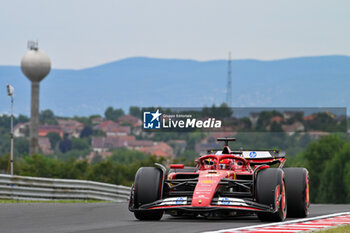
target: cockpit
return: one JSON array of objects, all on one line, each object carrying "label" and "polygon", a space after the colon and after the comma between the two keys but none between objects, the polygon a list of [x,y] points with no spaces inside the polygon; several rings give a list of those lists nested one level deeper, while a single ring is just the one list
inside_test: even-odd
[{"label": "cockpit", "polygon": [[244,167],[244,162],[240,159],[226,157],[222,158],[216,157],[212,156],[214,157],[203,158],[205,159],[200,160],[200,170],[231,170],[242,169],[243,165]]}]

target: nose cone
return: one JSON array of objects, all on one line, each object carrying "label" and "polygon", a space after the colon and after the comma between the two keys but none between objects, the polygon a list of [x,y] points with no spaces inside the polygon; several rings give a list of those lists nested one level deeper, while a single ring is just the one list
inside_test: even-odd
[{"label": "nose cone", "polygon": [[219,183],[221,179],[226,177],[227,173],[226,171],[204,171],[199,174],[198,182],[195,188],[194,193],[192,199],[192,206],[197,207],[206,207],[210,206],[213,197],[218,187]]},{"label": "nose cone", "polygon": [[29,80],[33,82],[39,82],[46,77],[49,72],[50,72],[51,66],[51,62],[47,54],[40,50],[29,50],[24,56],[22,59],[21,63],[21,67],[22,71]]}]

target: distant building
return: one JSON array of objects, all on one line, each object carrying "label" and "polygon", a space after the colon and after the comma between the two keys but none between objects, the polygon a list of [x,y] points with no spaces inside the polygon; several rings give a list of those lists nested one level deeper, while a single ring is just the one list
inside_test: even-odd
[{"label": "distant building", "polygon": [[28,137],[29,135],[29,124],[30,126],[29,122],[25,122],[27,123],[18,123],[14,128],[14,137]]},{"label": "distant building", "polygon": [[111,136],[126,136],[130,134],[130,127],[128,126],[119,126],[116,128],[109,128],[105,130],[107,131],[104,131],[108,137]]},{"label": "distant building", "polygon": [[252,128],[255,128],[257,124],[257,122],[259,118],[260,113],[258,112],[251,112],[249,116],[249,119],[252,124]]},{"label": "distant building", "polygon": [[60,120],[62,119],[58,120],[58,123],[62,130],[64,134],[66,134],[73,137],[79,138],[80,136],[80,134],[84,127],[84,124],[75,120],[71,119],[65,120]]},{"label": "distant building", "polygon": [[138,150],[147,154],[156,156],[161,157],[166,157],[170,158],[174,157],[174,153],[173,152],[172,147],[167,144],[163,142],[155,142],[152,146],[148,146],[139,148]]},{"label": "distant building", "polygon": [[38,131],[39,138],[40,137],[44,137],[48,135],[48,133],[53,132],[55,132],[59,134],[61,138],[63,138],[63,134],[64,136],[62,129],[59,125],[40,125]]},{"label": "distant building", "polygon": [[98,129],[104,131],[105,133],[108,129],[113,128],[118,128],[119,124],[115,122],[110,120],[105,120],[107,121],[104,121],[101,123],[95,126],[94,129]]},{"label": "distant building", "polygon": [[282,125],[282,127],[283,131],[287,133],[288,135],[292,135],[297,132],[301,132],[305,131],[305,129],[304,125],[300,122],[294,122],[293,124],[289,125]]},{"label": "distant building", "polygon": [[313,121],[316,117],[316,115],[315,114],[311,114],[313,115],[306,116],[302,119],[305,121]]},{"label": "distant building", "polygon": [[131,115],[125,115],[118,118],[118,123],[121,125],[127,124],[133,127],[139,127],[143,124],[142,123],[141,119]]},{"label": "distant building", "polygon": [[48,138],[46,137],[39,137],[38,140],[39,147],[44,154],[51,154],[54,152],[51,149],[51,144]]},{"label": "distant building", "polygon": [[275,116],[271,118],[270,121],[272,124],[274,122],[278,124],[282,124],[280,123],[283,122],[283,118],[279,116]]},{"label": "distant building", "polygon": [[283,116],[285,120],[287,120],[294,117],[299,114],[300,114],[302,118],[304,116],[304,112],[302,111],[285,111],[284,113],[283,111]]},{"label": "distant building", "polygon": [[113,149],[121,147],[127,147],[129,143],[135,141],[135,137],[133,136],[120,136],[116,137],[92,137],[91,144],[93,151],[98,152],[105,152],[110,150]]},{"label": "distant building", "polygon": [[104,118],[100,117],[95,117],[91,119],[92,124],[95,125],[101,124],[104,120]]},{"label": "distant building", "polygon": [[94,127],[94,129],[97,129],[102,131],[105,132],[107,137],[112,136],[125,136],[130,135],[131,131],[131,130],[130,126],[122,126],[119,124],[113,121],[107,120]]}]

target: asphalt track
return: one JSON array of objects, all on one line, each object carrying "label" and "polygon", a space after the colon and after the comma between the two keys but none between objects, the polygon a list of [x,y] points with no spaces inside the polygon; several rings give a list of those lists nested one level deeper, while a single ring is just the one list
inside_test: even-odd
[{"label": "asphalt track", "polygon": [[[126,203],[17,203],[7,203],[5,204],[0,204],[0,233],[7,233],[78,233],[153,233],[175,233],[179,232],[190,233],[232,228],[262,224],[255,216],[225,219],[185,218],[177,218],[165,215],[161,221],[143,222],[135,220],[133,214],[128,211]],[[350,211],[350,205],[326,205],[312,204],[309,217],[314,217],[322,215],[340,212]]]}]

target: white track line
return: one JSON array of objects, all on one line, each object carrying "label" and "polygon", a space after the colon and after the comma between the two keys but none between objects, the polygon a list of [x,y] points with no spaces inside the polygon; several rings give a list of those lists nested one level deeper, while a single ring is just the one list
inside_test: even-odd
[{"label": "white track line", "polygon": [[272,226],[276,226],[289,224],[294,223],[304,222],[321,219],[344,215],[349,215],[350,213],[350,212],[340,212],[342,213],[337,213],[333,214],[325,215],[309,218],[305,218],[294,220],[286,221],[282,222],[265,224],[255,225],[244,227],[235,228],[219,230],[215,231],[208,231],[202,233],[218,233],[231,232],[241,230],[253,229],[258,228]]}]

